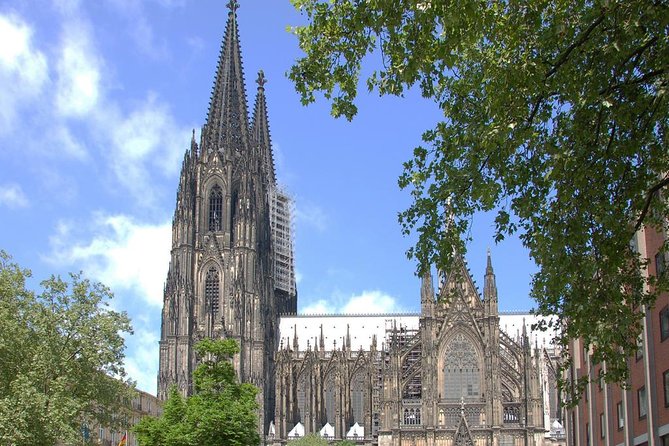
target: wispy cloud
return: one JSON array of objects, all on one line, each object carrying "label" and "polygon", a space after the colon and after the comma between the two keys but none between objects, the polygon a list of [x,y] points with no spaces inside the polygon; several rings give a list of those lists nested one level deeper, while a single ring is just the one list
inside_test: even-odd
[{"label": "wispy cloud", "polygon": [[57,62],[57,74],[55,102],[56,113],[64,117],[87,117],[98,105],[101,94],[101,61],[92,43],[91,34],[82,20],[72,20],[64,30]]},{"label": "wispy cloud", "polygon": [[33,38],[33,31],[27,23],[17,16],[10,14],[0,16],[0,71],[0,132],[0,136],[7,133],[14,127],[18,111],[40,96],[48,79],[48,64],[45,54],[34,47]]},{"label": "wispy cloud", "polygon": [[[55,46],[43,51],[33,42],[33,30],[25,21],[14,15],[0,15],[0,86],[0,137],[8,137],[14,143],[22,141],[25,134],[36,135],[26,141],[23,150],[42,154],[46,160],[63,156],[88,163],[98,160],[104,162],[100,166],[102,175],[110,175],[115,180],[106,186],[114,188],[118,185],[135,199],[135,204],[151,209],[156,203],[157,192],[151,186],[160,177],[172,176],[178,172],[180,159],[189,142],[191,125],[182,125],[178,123],[169,105],[154,93],[146,93],[144,97],[127,105],[120,103],[105,86],[113,82],[105,77],[105,60],[97,48],[93,28],[81,11],[79,2],[63,1],[58,6],[62,18],[61,33]],[[16,118],[23,110],[28,111],[21,120]],[[45,108],[39,104],[52,104]],[[51,164],[46,162],[42,170]]]},{"label": "wispy cloud", "polygon": [[145,303],[158,308],[162,305],[162,293],[169,260],[171,241],[171,223],[152,224],[140,223],[125,215],[109,215],[99,214],[92,217],[89,230],[92,234],[87,241],[80,241],[85,237],[74,223],[61,221],[50,239],[51,251],[42,258],[49,263],[61,266],[75,265],[84,269],[87,274],[116,290],[130,291]]},{"label": "wispy cloud", "polygon": [[27,197],[20,186],[18,184],[12,183],[8,184],[0,185],[0,205],[6,206],[10,208],[24,208],[29,206],[29,202]]},{"label": "wispy cloud", "polygon": [[[144,56],[154,59],[168,59],[170,54],[165,39],[155,33],[154,30],[146,16],[144,8],[146,2],[139,2],[135,0],[106,0],[107,4],[111,6],[127,23],[125,32],[131,37],[135,44],[135,48],[141,52]],[[169,9],[185,6],[185,0],[153,0],[161,7]]]},{"label": "wispy cloud", "polygon": [[139,327],[135,326],[135,333],[126,339],[127,347],[125,366],[126,371],[137,383],[137,387],[142,390],[156,395],[156,379],[158,372],[158,337],[154,330],[143,326]]},{"label": "wispy cloud", "polygon": [[106,152],[106,156],[117,180],[141,203],[151,205],[154,199],[151,186],[156,174],[166,176],[178,173],[179,162],[189,142],[191,136],[187,127],[179,125],[175,120],[168,105],[160,101],[154,94],[149,94],[147,98],[128,113],[123,113],[119,107],[111,107],[97,117],[95,124],[110,149]]},{"label": "wispy cloud", "polygon": [[295,219],[298,224],[304,224],[313,227],[322,232],[326,230],[328,221],[327,216],[323,209],[317,205],[300,201],[300,203],[295,205]]},{"label": "wispy cloud", "polygon": [[345,297],[335,294],[328,299],[321,299],[307,303],[307,304],[299,310],[303,314],[360,314],[383,313],[394,313],[406,311],[398,302],[396,298],[380,290],[369,290],[363,292]]}]

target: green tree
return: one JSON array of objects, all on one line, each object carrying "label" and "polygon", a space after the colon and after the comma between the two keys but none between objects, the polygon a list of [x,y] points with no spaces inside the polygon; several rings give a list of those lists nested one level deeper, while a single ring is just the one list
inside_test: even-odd
[{"label": "green tree", "polygon": [[[606,381],[624,381],[627,375],[626,358],[636,350],[636,336],[640,331],[641,305],[651,305],[661,290],[667,289],[667,277],[647,278],[642,270],[646,264],[629,245],[636,231],[645,226],[661,229],[669,213],[667,201],[659,193],[669,185],[668,109],[667,90],[669,79],[669,7],[666,2],[634,0],[501,2],[464,0],[455,4],[441,0],[291,0],[308,19],[309,25],[293,29],[305,54],[289,71],[304,104],[314,101],[319,91],[332,103],[332,114],[350,119],[358,112],[354,104],[363,64],[372,64],[365,86],[384,95],[402,95],[408,88],[416,88],[443,111],[443,121],[423,134],[424,146],[416,148],[398,183],[410,190],[414,203],[398,215],[404,233],[418,232],[418,243],[407,252],[418,261],[420,271],[432,263],[447,270],[456,253],[463,254],[473,216],[482,210],[496,213],[495,241],[517,233],[540,269],[533,277],[532,292],[540,315],[553,315],[562,346],[578,336],[594,348],[594,362],[606,361]],[[452,224],[445,224],[445,213],[453,216]]]},{"label": "green tree", "polygon": [[239,384],[230,358],[240,351],[237,343],[231,339],[218,340],[204,339],[195,346],[200,362],[193,375],[194,385],[194,394],[186,398],[180,395],[176,388],[171,388],[161,416],[156,418],[148,417],[141,420],[134,428],[141,446],[217,446],[221,445],[238,446],[246,446],[259,444],[260,440],[257,430],[257,388],[247,383]]},{"label": "green tree", "polygon": [[110,290],[100,283],[92,283],[78,274],[72,274],[69,282],[53,276],[41,283],[41,293],[37,294],[26,287],[26,279],[31,277],[31,271],[18,267],[4,251],[0,251],[0,444],[20,445],[48,445],[81,442],[83,424],[101,423],[108,426],[120,426],[123,420],[115,417],[134,392],[125,380],[125,374],[122,363],[124,355],[124,340],[121,334],[131,332],[130,322],[126,314],[113,311],[108,308],[108,302],[112,297]]},{"label": "green tree", "polygon": [[290,446],[326,446],[330,445],[341,446],[355,446],[355,442],[349,440],[329,441],[322,437],[314,433],[312,433],[300,438],[290,441]]},{"label": "green tree", "polygon": [[291,446],[328,446],[329,444],[327,440],[313,433],[304,436],[298,439],[291,440]]}]

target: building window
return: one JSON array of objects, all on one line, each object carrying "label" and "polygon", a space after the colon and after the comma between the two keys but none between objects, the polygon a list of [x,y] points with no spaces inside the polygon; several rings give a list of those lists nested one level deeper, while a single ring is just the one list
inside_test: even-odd
[{"label": "building window", "polygon": [[618,402],[617,405],[617,423],[618,430],[622,430],[624,427],[624,413],[623,409],[622,402]]},{"label": "building window", "polygon": [[660,312],[660,325],[661,341],[665,341],[669,336],[669,306],[665,306]]},{"label": "building window", "polygon": [[412,409],[404,408],[404,414],[403,421],[405,425],[421,425],[421,413],[420,408],[410,408]]},{"label": "building window", "polygon": [[326,421],[335,426],[336,419],[335,415],[336,399],[336,385],[335,381],[334,372],[330,372],[326,378],[324,384],[324,399],[325,415]]},{"label": "building window", "polygon": [[466,400],[478,399],[480,395],[480,370],[479,366],[478,355],[471,341],[463,334],[458,334],[449,343],[445,350],[444,357],[443,375],[444,381],[444,395],[445,399],[458,401],[463,398]]},{"label": "building window", "polygon": [[212,266],[207,273],[205,281],[205,301],[206,311],[212,315],[215,319],[219,310],[219,278],[217,270]]},{"label": "building window", "polygon": [[209,231],[221,231],[223,226],[222,223],[222,218],[223,196],[221,186],[215,185],[212,189],[210,193],[209,200]]},{"label": "building window", "polygon": [[635,359],[638,361],[643,358],[644,354],[643,332],[638,335],[637,340],[637,347],[635,355]]},{"label": "building window", "polygon": [[598,376],[599,376],[598,381],[598,389],[600,393],[602,391],[604,386],[605,386],[604,379],[604,375],[602,371],[603,370],[600,370]]},{"label": "building window", "polygon": [[603,440],[606,436],[606,427],[605,418],[603,413],[600,413],[600,436]]},{"label": "building window", "polygon": [[664,403],[665,407],[669,407],[669,370],[668,370],[663,373],[663,381],[664,399]]},{"label": "building window", "polygon": [[298,420],[304,424],[308,421],[306,415],[308,411],[307,390],[307,384],[306,373],[302,373],[297,381],[297,398]]},{"label": "building window", "polygon": [[666,268],[664,254],[663,252],[658,252],[655,256],[656,276],[659,277],[663,275],[665,271]]},{"label": "building window", "polygon": [[360,371],[354,375],[351,381],[351,408],[353,417],[353,421],[363,425],[364,423],[364,408],[366,381],[366,377],[364,373]]},{"label": "building window", "polygon": [[638,246],[637,235],[635,234],[630,241],[630,249],[634,254],[638,254],[639,252]]},{"label": "building window", "polygon": [[645,418],[647,414],[647,399],[646,390],[644,386],[640,387],[637,392],[638,411],[640,419]]}]

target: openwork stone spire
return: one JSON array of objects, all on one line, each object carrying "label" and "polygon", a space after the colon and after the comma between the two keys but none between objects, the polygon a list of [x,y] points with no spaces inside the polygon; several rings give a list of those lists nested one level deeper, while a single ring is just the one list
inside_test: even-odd
[{"label": "openwork stone spire", "polygon": [[248,147],[248,123],[246,98],[236,12],[239,2],[232,0],[227,5],[230,10],[220,55],[206,123],[206,142],[208,150],[229,151],[241,151]]},{"label": "openwork stone spire", "polygon": [[266,176],[272,184],[276,183],[273,155],[271,148],[271,142],[269,128],[267,108],[265,96],[265,85],[267,81],[262,70],[260,70],[256,82],[258,86],[253,115],[251,133],[254,139],[259,145],[260,162],[263,170]]}]

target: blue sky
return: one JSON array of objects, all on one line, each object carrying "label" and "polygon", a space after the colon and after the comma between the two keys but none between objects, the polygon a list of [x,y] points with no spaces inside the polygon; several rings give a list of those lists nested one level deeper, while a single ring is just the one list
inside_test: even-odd
[{"label": "blue sky", "polygon": [[[10,253],[20,265],[31,268],[37,278],[79,270],[111,287],[115,294],[114,307],[130,313],[136,333],[127,339],[127,369],[140,388],[155,393],[162,290],[169,258],[170,230],[181,158],[188,147],[192,131],[204,123],[227,13],[224,1],[185,0],[15,1],[0,3],[0,248]],[[304,22],[288,1],[243,0],[238,12],[247,94],[253,102],[257,70],[264,69],[272,139],[279,181],[295,199],[295,243],[300,311],[357,312],[419,311],[419,284],[413,273],[416,266],[403,254],[413,241],[401,235],[396,214],[409,205],[409,194],[397,188],[397,179],[424,131],[434,125],[441,115],[434,105],[410,91],[403,99],[363,93],[358,103],[360,112],[353,122],[331,119],[325,100],[304,108],[285,73],[300,54],[295,38],[285,29]],[[486,247],[491,246],[502,310],[527,310],[533,306],[527,294],[534,265],[516,239],[494,246],[490,216],[476,216],[467,258],[474,277],[482,286]]]}]

